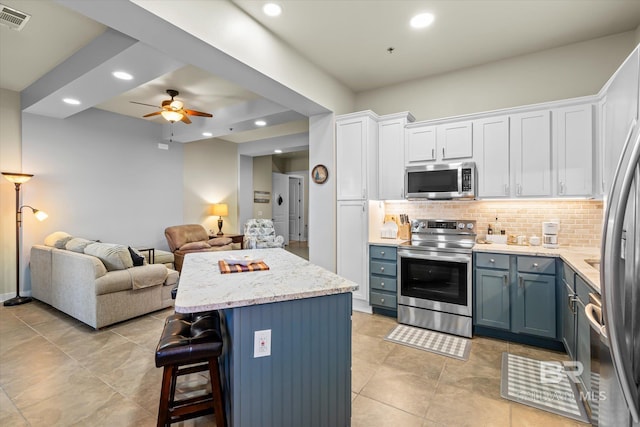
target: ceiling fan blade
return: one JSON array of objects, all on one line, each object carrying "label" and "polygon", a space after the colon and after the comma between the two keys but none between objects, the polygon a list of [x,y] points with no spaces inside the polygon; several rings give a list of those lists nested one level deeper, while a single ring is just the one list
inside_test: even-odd
[{"label": "ceiling fan blade", "polygon": [[158,106],[157,105],[153,105],[139,102],[133,101],[128,101],[131,103],[147,106],[154,107],[154,108],[158,108]]},{"label": "ceiling fan blade", "polygon": [[192,123],[191,121],[186,114],[184,114],[181,120],[183,122],[186,124],[190,124]]},{"label": "ceiling fan blade", "polygon": [[150,113],[143,116],[144,118],[153,116],[161,114],[161,111],[155,111],[157,112]]},{"label": "ceiling fan blade", "polygon": [[194,110],[185,109],[186,114],[194,116],[209,117],[213,117],[212,114],[198,111]]}]

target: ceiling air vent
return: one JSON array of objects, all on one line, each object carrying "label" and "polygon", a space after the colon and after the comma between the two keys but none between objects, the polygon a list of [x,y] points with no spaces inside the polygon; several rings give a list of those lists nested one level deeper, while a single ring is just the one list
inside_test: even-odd
[{"label": "ceiling air vent", "polygon": [[8,27],[11,29],[18,31],[22,30],[25,25],[31,16],[25,13],[9,7],[2,4],[0,4],[0,24]]}]

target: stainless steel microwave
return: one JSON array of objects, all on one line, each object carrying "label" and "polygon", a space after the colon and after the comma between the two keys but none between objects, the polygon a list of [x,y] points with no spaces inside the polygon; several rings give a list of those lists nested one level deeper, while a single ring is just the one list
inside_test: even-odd
[{"label": "stainless steel microwave", "polygon": [[447,199],[474,199],[476,195],[476,168],[474,162],[466,162],[462,163],[435,164],[422,166],[413,166],[405,168],[405,197],[409,199],[417,198],[438,200]]}]

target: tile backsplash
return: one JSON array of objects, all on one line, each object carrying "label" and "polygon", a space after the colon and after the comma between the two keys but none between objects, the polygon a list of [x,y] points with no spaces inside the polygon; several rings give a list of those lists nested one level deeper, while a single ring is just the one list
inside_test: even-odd
[{"label": "tile backsplash", "polygon": [[541,236],[542,221],[560,220],[558,241],[561,246],[586,247],[599,247],[601,243],[603,212],[603,202],[599,200],[555,200],[470,201],[408,201],[384,202],[385,214],[396,214],[405,213],[412,219],[461,219],[476,220],[478,237],[486,235],[489,222],[494,224],[496,217],[507,234],[525,235],[528,239],[531,235]]}]

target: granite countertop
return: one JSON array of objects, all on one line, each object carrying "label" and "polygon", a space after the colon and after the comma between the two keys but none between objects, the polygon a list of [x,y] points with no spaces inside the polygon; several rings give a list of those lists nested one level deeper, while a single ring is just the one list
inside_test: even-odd
[{"label": "granite countertop", "polygon": [[590,286],[600,294],[600,272],[585,261],[587,259],[600,259],[600,248],[566,247],[561,247],[556,249],[546,248],[542,246],[524,246],[500,244],[492,243],[494,244],[476,244],[473,249],[474,252],[485,252],[537,256],[546,256],[559,257],[565,262]]},{"label": "granite countertop", "polygon": [[[191,253],[186,256],[180,277],[179,288],[175,304],[175,312],[187,313],[247,306],[350,292],[358,289],[358,285],[306,260],[279,248],[271,249],[245,250]],[[271,270],[261,271],[221,274],[217,262],[231,255],[236,257],[245,256],[263,259]]]},{"label": "granite countertop", "polygon": [[[590,286],[599,293],[601,292],[600,283],[600,272],[586,262],[585,259],[600,259],[600,248],[562,247],[556,249],[546,248],[542,246],[523,246],[492,243],[493,244],[476,244],[473,248],[473,252],[481,252],[502,253],[512,255],[547,256],[559,257],[564,261]],[[390,246],[397,246],[406,240],[394,239],[371,238],[368,244],[384,244]]]}]

